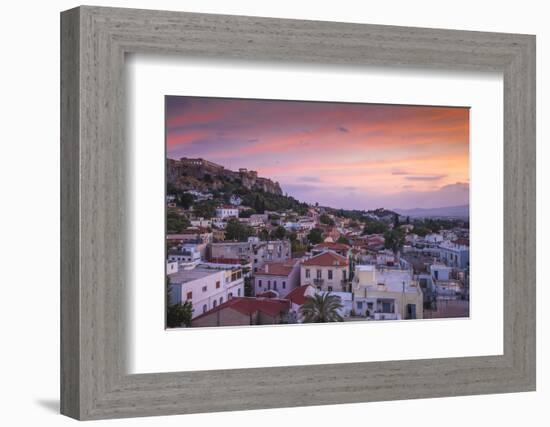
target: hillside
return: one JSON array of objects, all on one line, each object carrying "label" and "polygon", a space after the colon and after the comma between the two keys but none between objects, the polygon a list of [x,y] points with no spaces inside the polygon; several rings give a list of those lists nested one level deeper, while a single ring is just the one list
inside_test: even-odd
[{"label": "hillside", "polygon": [[308,207],[306,203],[302,203],[292,197],[283,194],[279,184],[267,178],[257,177],[257,172],[244,169],[237,171],[232,171],[212,162],[201,159],[191,159],[183,158],[179,160],[167,159],[167,185],[168,193],[176,195],[192,190],[213,194],[212,204],[229,203],[231,196],[239,196],[242,201],[242,205],[250,207],[256,212],[293,210],[301,214],[305,214]]},{"label": "hillside", "polygon": [[195,159],[183,158],[179,160],[167,159],[167,184],[177,190],[185,191],[186,190],[209,191],[215,190],[222,191],[227,184],[232,184],[237,186],[241,186],[248,190],[256,191],[260,191],[277,195],[282,195],[282,191],[278,183],[266,178],[258,177],[257,172],[244,169],[239,169],[239,171],[232,171],[212,162],[202,159]]},{"label": "hillside", "polygon": [[432,208],[425,208],[403,209],[393,209],[398,213],[403,216],[408,216],[412,218],[469,218],[469,205],[458,205],[460,206],[455,206]]}]

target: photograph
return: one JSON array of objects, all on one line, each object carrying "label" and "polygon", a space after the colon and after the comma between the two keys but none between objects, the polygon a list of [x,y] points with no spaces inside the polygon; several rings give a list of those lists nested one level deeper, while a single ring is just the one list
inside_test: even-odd
[{"label": "photograph", "polygon": [[470,146],[470,110],[469,106],[402,105],[317,101],[228,98],[166,95],[165,100],[165,194],[166,328],[278,325],[334,322],[421,320],[449,318],[469,318],[470,314]]}]

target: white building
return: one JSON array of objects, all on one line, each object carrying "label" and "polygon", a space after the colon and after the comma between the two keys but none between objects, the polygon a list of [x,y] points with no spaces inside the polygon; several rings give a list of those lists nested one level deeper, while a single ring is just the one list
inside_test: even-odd
[{"label": "white building", "polygon": [[185,244],[181,250],[172,250],[168,252],[168,261],[178,263],[181,267],[186,268],[191,268],[197,266],[201,261],[201,254],[199,250],[196,246],[192,245],[188,246]]},{"label": "white building", "polygon": [[237,195],[231,195],[230,200],[231,205],[238,206],[240,206],[242,202],[242,199]]},{"label": "white building", "polygon": [[170,274],[177,273],[178,271],[178,262],[176,261],[167,261],[166,266],[166,274]]},{"label": "white building", "polygon": [[445,262],[446,265],[461,269],[465,269],[469,267],[469,243],[468,239],[458,239],[451,241],[444,241],[439,245],[440,257],[441,261]]},{"label": "white building", "polygon": [[239,214],[239,211],[237,207],[229,205],[226,205],[216,208],[216,217],[222,219],[234,217],[237,218]]},{"label": "white building", "polygon": [[349,263],[348,259],[332,251],[327,251],[317,255],[313,256],[302,263],[301,270],[300,285],[311,285],[320,291],[330,292],[337,291],[348,291],[349,267]]},{"label": "white building", "polygon": [[378,269],[372,265],[358,265],[355,270],[355,275],[351,285],[354,296],[354,310],[356,315],[366,316],[371,319],[380,320],[423,319],[423,296],[421,288],[412,278],[412,270]]},{"label": "white building", "polygon": [[443,237],[441,234],[435,233],[430,233],[425,236],[424,239],[425,242],[431,244],[438,244],[442,242],[443,241]]},{"label": "white building", "polygon": [[172,304],[183,303],[186,301],[191,301],[193,308],[193,318],[200,315],[233,297],[237,297],[244,296],[244,282],[241,268],[232,266],[220,268],[214,268],[210,266],[202,265],[195,268],[182,270],[168,275],[170,282],[170,300]]}]

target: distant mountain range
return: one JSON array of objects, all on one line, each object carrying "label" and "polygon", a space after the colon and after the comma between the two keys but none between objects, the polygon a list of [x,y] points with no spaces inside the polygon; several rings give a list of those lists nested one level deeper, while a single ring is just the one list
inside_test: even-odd
[{"label": "distant mountain range", "polygon": [[398,213],[402,216],[408,216],[412,218],[469,218],[469,205],[461,205],[457,206],[453,206],[433,208],[424,208],[402,209],[392,209]]}]

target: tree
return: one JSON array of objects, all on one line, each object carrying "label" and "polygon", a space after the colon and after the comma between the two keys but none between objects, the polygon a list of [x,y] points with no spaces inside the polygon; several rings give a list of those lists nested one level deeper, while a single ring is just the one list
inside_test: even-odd
[{"label": "tree", "polygon": [[253,209],[247,209],[242,211],[239,214],[239,218],[249,218],[254,214],[257,212]]},{"label": "tree", "polygon": [[348,239],[344,236],[340,236],[337,240],[337,244],[338,243],[349,245],[350,243]]},{"label": "tree", "polygon": [[193,310],[192,303],[188,301],[171,304],[171,289],[169,277],[166,277],[166,321],[167,327],[171,328],[182,327],[190,327],[191,323]]},{"label": "tree", "polygon": [[286,230],[283,226],[279,226],[273,230],[272,233],[272,238],[276,240],[281,240],[285,238],[286,234]]},{"label": "tree", "polygon": [[193,212],[196,217],[211,218],[215,216],[216,201],[208,200],[198,202],[193,205]]},{"label": "tree", "polygon": [[323,224],[332,226],[334,225],[334,221],[331,217],[324,213],[320,216],[320,222]]},{"label": "tree", "polygon": [[393,223],[394,229],[397,229],[399,226],[399,216],[398,214],[394,214],[393,217]]},{"label": "tree", "polygon": [[405,241],[404,239],[404,235],[402,231],[398,229],[392,229],[394,230],[389,230],[384,233],[384,237],[385,241],[384,245],[386,249],[390,249],[396,254],[403,246]]},{"label": "tree", "polygon": [[304,323],[342,322],[344,320],[338,311],[342,309],[341,298],[335,295],[332,295],[328,292],[320,294],[316,294],[313,296],[308,296],[301,308],[301,312],[304,317]]},{"label": "tree", "polygon": [[264,228],[259,231],[258,236],[261,239],[259,240],[265,241],[269,240],[269,231],[265,228]]},{"label": "tree", "polygon": [[307,236],[308,241],[312,244],[318,244],[322,242],[323,241],[322,234],[322,230],[318,228],[313,228]]},{"label": "tree", "polygon": [[253,292],[252,279],[250,276],[248,276],[244,278],[244,295],[245,297],[249,297],[253,296]]},{"label": "tree", "polygon": [[186,229],[190,224],[189,220],[185,217],[180,215],[177,211],[171,209],[167,211],[166,226],[168,233],[179,233]]},{"label": "tree", "polygon": [[406,224],[410,224],[410,218],[408,215],[406,218]]},{"label": "tree", "polygon": [[225,231],[225,239],[227,240],[246,241],[249,237],[253,235],[253,232],[251,228],[245,225],[241,224],[238,220],[233,218],[228,221]]},{"label": "tree", "polygon": [[363,232],[363,234],[369,235],[370,234],[381,234],[385,232],[388,228],[386,224],[380,221],[369,221],[365,226]]},{"label": "tree", "polygon": [[186,192],[184,193],[178,194],[176,198],[176,204],[184,209],[189,209],[192,204],[193,204],[194,198],[192,194]]}]

